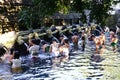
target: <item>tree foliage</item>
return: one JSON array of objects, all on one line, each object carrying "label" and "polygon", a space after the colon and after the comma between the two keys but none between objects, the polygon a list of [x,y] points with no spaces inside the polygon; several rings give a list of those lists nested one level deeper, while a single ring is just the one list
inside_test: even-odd
[{"label": "tree foliage", "polygon": [[70,0],[32,0],[32,6],[27,7],[23,7],[21,11],[20,10],[19,19],[19,26],[21,26],[20,28],[28,27],[27,28],[27,29],[30,28],[39,28],[39,27],[44,25],[44,18],[47,17],[51,16],[52,15],[57,12],[62,12],[64,14],[65,12],[65,14],[69,12],[70,6]]},{"label": "tree foliage", "polygon": [[104,26],[105,22],[105,19],[109,16],[107,12],[108,12],[108,9],[109,11],[112,4],[116,4],[117,2],[118,1],[110,0],[74,0],[73,5],[74,10],[77,12],[81,12],[83,14],[82,18],[84,19],[85,18],[84,14],[84,10],[87,9],[91,10],[90,17],[91,22],[92,20],[96,20],[98,24],[99,23],[102,23]]},{"label": "tree foliage", "polygon": [[120,14],[114,14],[116,15],[112,15],[107,18],[106,19],[105,24],[106,22],[106,25],[112,29],[114,29],[117,24],[118,21],[120,17]]},{"label": "tree foliage", "polygon": [[115,0],[32,0],[32,6],[27,7],[23,7],[21,12],[20,13],[19,21],[21,25],[22,26],[26,26],[28,28],[32,28],[30,27],[37,28],[44,25],[44,18],[51,16],[55,13],[58,12],[63,14],[67,14],[71,12],[72,11],[79,12],[77,13],[82,13],[83,15],[81,17],[82,21],[85,22],[86,22],[86,17],[84,13],[85,8],[86,9],[90,9],[91,11],[90,15],[90,19],[91,21],[96,20],[97,23],[100,23],[105,24],[105,20],[108,16],[107,12],[110,8],[110,7],[114,1]]},{"label": "tree foliage", "polygon": [[[98,24],[99,23],[105,24],[105,20],[108,16],[107,12],[110,8],[110,6],[114,3],[118,3],[117,1],[113,0],[29,0],[29,1],[25,3],[24,2],[21,4],[17,4],[20,6],[16,6],[15,1],[16,0],[11,0],[7,2],[5,2],[5,4],[2,4],[2,8],[0,5],[0,14],[4,15],[8,20],[13,28],[15,28],[12,26],[15,26],[16,22],[19,26],[19,29],[24,30],[24,29],[35,28],[39,28],[44,25],[44,22],[45,18],[49,18],[51,16],[55,13],[58,12],[64,14],[68,14],[72,11],[79,13],[82,13],[81,20],[84,22],[86,22],[86,16],[84,14],[84,10],[86,9],[90,9],[91,11],[90,16],[90,20],[96,20]],[[15,14],[19,12],[19,14]],[[9,4],[6,5],[6,3],[7,3]],[[12,21],[14,20],[15,22]],[[9,27],[8,25],[7,27]]]},{"label": "tree foliage", "polygon": [[3,4],[1,1],[0,4],[0,27],[3,34],[5,31],[9,31],[11,29],[15,29],[16,28],[17,18],[17,14],[20,8],[19,6],[15,6],[14,2],[15,3],[16,2],[12,0],[8,1],[4,0]]},{"label": "tree foliage", "polygon": [[112,0],[103,0],[101,3],[91,2],[92,6],[91,4],[91,18],[97,20],[97,23],[101,23],[104,24],[105,20],[108,16],[108,13],[107,13],[110,8]]}]

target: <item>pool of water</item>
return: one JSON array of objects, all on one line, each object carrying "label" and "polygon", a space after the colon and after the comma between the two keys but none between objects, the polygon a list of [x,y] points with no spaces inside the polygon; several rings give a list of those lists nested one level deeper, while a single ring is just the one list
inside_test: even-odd
[{"label": "pool of water", "polygon": [[[114,80],[116,79],[111,79],[115,77],[107,78],[111,76],[111,74],[108,70],[108,68],[112,69],[116,68],[118,71],[119,73],[120,69],[119,70],[120,63],[118,61],[120,60],[120,56],[118,52],[115,56],[112,52],[108,51],[111,49],[108,47],[110,46],[106,47],[105,54],[102,55],[98,54],[94,54],[94,50],[91,50],[88,45],[84,53],[79,50],[74,51],[71,51],[70,56],[68,60],[64,60],[60,58],[58,58],[50,60],[49,59],[45,61],[37,63],[33,65],[28,68],[24,69],[27,70],[22,73],[16,74],[11,74],[6,68],[5,70],[7,71],[2,70],[2,66],[0,69],[1,74],[2,73],[5,72],[9,72],[1,75],[0,76],[0,80]],[[103,79],[103,77],[107,77],[105,78]],[[7,73],[7,77],[6,75]],[[111,56],[112,55],[114,56]],[[112,62],[113,61],[115,62]]]},{"label": "pool of water", "polygon": [[96,64],[96,62],[94,62],[92,63],[90,59],[88,59],[90,58],[86,56],[86,57],[82,55],[78,54],[80,55],[75,55],[75,53],[73,57],[72,55],[70,58],[71,59],[65,62],[60,62],[59,59],[53,60],[54,63],[50,64],[46,63],[46,64],[35,65],[35,66],[30,67],[30,69],[25,72],[21,74],[14,74],[13,77],[14,80],[62,80],[60,79],[65,80],[83,80],[96,79],[94,80],[102,78],[103,73],[102,73],[104,69],[102,69],[99,65],[101,64]]}]

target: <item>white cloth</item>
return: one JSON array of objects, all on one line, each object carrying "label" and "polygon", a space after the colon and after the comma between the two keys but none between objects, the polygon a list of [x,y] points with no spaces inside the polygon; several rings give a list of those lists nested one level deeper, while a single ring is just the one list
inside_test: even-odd
[{"label": "white cloth", "polygon": [[29,54],[30,52],[32,58],[33,54],[37,52],[38,53],[39,53],[40,47],[39,45],[34,45],[29,48]]},{"label": "white cloth", "polygon": [[21,60],[19,59],[13,59],[12,62],[12,68],[21,67]]},{"label": "white cloth", "polygon": [[69,48],[65,47],[63,49],[63,55],[68,56],[69,56]]},{"label": "white cloth", "polygon": [[51,52],[54,56],[58,56],[59,54],[59,50],[58,46],[60,46],[58,44],[54,45],[55,44],[51,44],[52,50],[52,52]]}]

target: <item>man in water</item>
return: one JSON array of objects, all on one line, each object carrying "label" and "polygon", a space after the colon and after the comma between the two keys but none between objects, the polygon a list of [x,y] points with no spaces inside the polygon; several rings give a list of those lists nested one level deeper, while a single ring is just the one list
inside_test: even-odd
[{"label": "man in water", "polygon": [[74,49],[78,49],[78,41],[79,37],[77,33],[76,31],[72,37],[72,41],[74,46]]},{"label": "man in water", "polygon": [[100,54],[100,52],[102,48],[101,44],[101,40],[100,37],[95,37],[94,40],[96,48],[96,53]]},{"label": "man in water", "polygon": [[101,47],[104,48],[105,48],[105,38],[106,40],[104,33],[102,31],[100,37]]}]

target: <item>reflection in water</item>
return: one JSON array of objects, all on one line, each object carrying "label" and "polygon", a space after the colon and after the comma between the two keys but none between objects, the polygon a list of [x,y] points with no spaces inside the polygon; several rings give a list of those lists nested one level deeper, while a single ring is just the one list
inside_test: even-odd
[{"label": "reflection in water", "polygon": [[[100,55],[102,54],[89,54],[94,52],[92,52],[92,51],[88,49],[87,51],[87,48],[85,53],[80,53],[79,49],[78,51],[71,52],[69,58],[64,57],[52,58],[48,58],[47,60],[43,59],[44,60],[37,59],[39,60],[35,62],[34,65],[29,66],[29,67],[24,65],[23,67],[25,70],[25,72],[18,74],[13,74],[9,73],[9,77],[10,75],[12,79],[6,79],[4,74],[1,77],[1,73],[5,71],[2,71],[0,74],[0,78],[4,78],[3,80],[99,80],[103,78],[104,74],[104,66],[107,67],[118,67],[113,64],[102,64],[103,61],[107,59],[105,58],[104,60],[103,56],[104,54]],[[0,67],[0,72],[1,70],[1,65]]]},{"label": "reflection in water", "polygon": [[54,58],[51,60],[51,63],[48,59],[45,64],[41,63],[35,64],[35,66],[29,67],[31,68],[22,74],[16,74],[12,75],[15,77],[12,79],[17,80],[83,80],[96,79],[94,80],[99,79],[103,76],[101,67],[100,66],[95,68],[95,66],[90,64],[90,62],[92,62],[88,57],[81,55],[83,54],[74,53],[73,52],[74,56],[70,56],[70,58],[66,57],[62,57]]},{"label": "reflection in water", "polygon": [[68,56],[66,57],[67,56],[62,56],[58,58],[53,58],[52,61],[52,68],[54,69],[63,65],[64,65],[65,62],[68,62],[69,57]]}]

